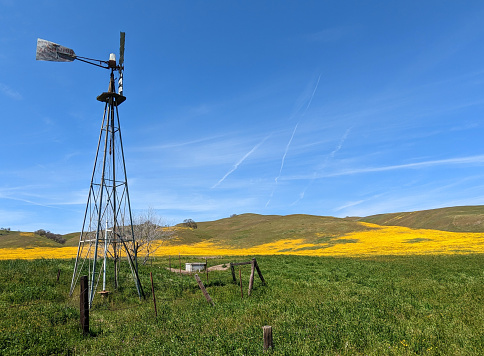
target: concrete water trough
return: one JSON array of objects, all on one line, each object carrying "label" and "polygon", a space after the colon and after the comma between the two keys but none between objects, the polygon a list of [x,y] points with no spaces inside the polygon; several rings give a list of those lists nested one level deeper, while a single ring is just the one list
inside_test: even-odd
[{"label": "concrete water trough", "polygon": [[207,265],[203,262],[194,262],[192,263],[185,263],[185,270],[188,272],[197,272],[205,270],[206,266]]}]

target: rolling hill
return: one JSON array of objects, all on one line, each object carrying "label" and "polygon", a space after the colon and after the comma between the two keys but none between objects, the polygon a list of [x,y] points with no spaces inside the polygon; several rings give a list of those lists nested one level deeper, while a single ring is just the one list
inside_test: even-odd
[{"label": "rolling hill", "polygon": [[380,214],[366,217],[358,220],[385,226],[401,226],[416,229],[429,229],[453,232],[484,232],[484,206],[480,205],[478,206],[468,206],[452,207],[420,211],[385,214]]},{"label": "rolling hill", "polygon": [[[243,214],[214,221],[197,222],[198,229],[184,228],[182,223],[177,226],[177,238],[170,241],[170,245],[183,245],[206,241],[221,246],[237,248],[249,248],[285,239],[301,239],[309,243],[318,244],[330,243],[334,240],[351,233],[369,231],[373,228],[360,222],[365,222],[385,226],[399,226],[414,229],[428,229],[453,232],[484,232],[484,206],[462,206],[411,212],[381,214],[365,217],[340,218],[298,214],[285,216],[273,215]],[[30,232],[3,231],[0,235],[0,248],[65,247],[75,247],[78,243],[79,233],[71,233],[62,236],[66,239],[66,244],[59,244],[53,241]]]},{"label": "rolling hill", "polygon": [[276,240],[297,238],[304,239],[309,242],[325,242],[337,237],[353,232],[366,231],[372,229],[351,219],[347,219],[300,214],[284,216],[272,215],[242,214],[228,218],[207,222],[198,223],[198,229],[177,229],[178,238],[170,244],[189,244],[209,240],[213,243],[236,248],[247,248],[272,242]]}]

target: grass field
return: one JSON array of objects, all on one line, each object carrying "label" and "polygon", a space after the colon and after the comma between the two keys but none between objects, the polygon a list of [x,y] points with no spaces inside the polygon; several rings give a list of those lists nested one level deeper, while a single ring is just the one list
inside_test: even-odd
[{"label": "grass field", "polygon": [[[210,272],[207,289],[216,304],[213,308],[205,300],[192,276],[175,274],[167,271],[168,259],[157,257],[152,265],[141,266],[140,274],[148,299],[140,302],[130,279],[122,274],[120,289],[105,299],[98,296],[91,311],[91,335],[82,337],[79,328],[78,295],[69,298],[68,291],[74,261],[68,259],[56,260],[52,259],[0,261],[0,355],[49,355],[53,354],[88,355],[118,354],[129,355],[257,355],[262,353],[262,325],[273,326],[274,355],[414,355],[481,355],[484,348],[484,261],[482,254],[447,256],[395,256],[364,258],[349,258],[294,256],[258,256],[257,261],[268,284],[264,287],[257,278],[251,297],[246,296],[250,266],[241,267],[245,297],[241,298],[239,285],[233,284],[230,271]],[[151,299],[149,272],[153,272],[159,317],[155,317]],[[247,260],[247,257],[227,257],[208,260],[211,265]],[[182,263],[197,260],[183,257]],[[61,273],[57,283],[58,269]]]}]

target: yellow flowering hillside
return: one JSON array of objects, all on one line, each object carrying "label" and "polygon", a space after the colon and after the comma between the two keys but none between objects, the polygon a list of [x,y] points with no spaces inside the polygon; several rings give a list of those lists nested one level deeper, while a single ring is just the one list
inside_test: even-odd
[{"label": "yellow flowering hillside", "polygon": [[[407,255],[484,253],[484,233],[462,233],[423,229],[413,229],[395,226],[380,226],[375,224],[359,222],[361,226],[360,231],[351,232],[340,236],[324,234],[323,232],[315,233],[310,237],[298,238],[297,233],[293,236],[246,247],[238,247],[220,240],[211,238],[196,242],[184,243],[178,239],[164,244],[156,252],[157,256],[182,255],[204,256],[267,255],[282,255],[286,254],[295,255],[366,257],[378,255]],[[42,248],[36,247],[34,248],[8,248],[0,249],[0,259],[75,258],[77,247]]]}]

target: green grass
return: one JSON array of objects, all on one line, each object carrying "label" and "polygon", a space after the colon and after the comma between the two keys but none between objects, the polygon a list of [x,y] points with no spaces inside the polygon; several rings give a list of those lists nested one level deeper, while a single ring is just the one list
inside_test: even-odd
[{"label": "green grass", "polygon": [[362,221],[373,223],[380,225],[387,225],[402,226],[417,229],[430,229],[457,232],[484,232],[484,205],[479,206],[465,206],[444,208],[420,211],[374,215],[359,219]]},{"label": "green grass", "polygon": [[[482,255],[458,256],[384,257],[369,259],[329,258],[282,256],[263,256],[256,258],[268,285],[263,286],[258,278],[250,299],[246,296],[250,266],[241,267],[245,297],[241,299],[239,285],[233,283],[230,271],[211,272],[207,284],[203,273],[202,279],[215,303],[215,308],[207,303],[192,276],[183,276],[167,272],[167,259],[157,259],[150,265],[142,266],[140,273],[148,299],[139,302],[132,281],[121,272],[120,289],[105,299],[97,296],[90,314],[90,336],[82,336],[79,329],[78,296],[68,297],[73,260],[0,261],[0,355],[98,354],[221,355],[258,355],[262,353],[262,325],[273,326],[274,355],[414,355],[480,355],[484,347],[484,264]],[[149,272],[153,272],[159,317],[154,317]],[[224,258],[209,260],[210,265],[249,260],[245,258]],[[60,281],[55,280],[60,269]]]},{"label": "green grass", "polygon": [[198,228],[178,231],[179,238],[171,243],[185,244],[198,242],[209,239],[215,243],[237,248],[247,248],[270,242],[275,240],[300,238],[312,242],[320,239],[323,234],[332,238],[352,232],[368,230],[370,229],[355,221],[348,219],[299,214],[284,216],[272,215],[243,214],[215,221],[197,223]]},{"label": "green grass", "polygon": [[65,245],[53,241],[47,238],[38,235],[32,234],[32,236],[23,236],[20,231],[8,231],[2,230],[0,233],[0,248],[21,248],[44,247],[61,247]]}]

